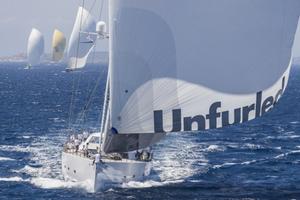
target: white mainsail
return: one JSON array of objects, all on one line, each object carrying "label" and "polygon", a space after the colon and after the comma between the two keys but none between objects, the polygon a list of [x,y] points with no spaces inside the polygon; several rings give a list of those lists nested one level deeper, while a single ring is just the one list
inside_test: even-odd
[{"label": "white mainsail", "polygon": [[87,59],[95,44],[97,37],[95,34],[89,34],[91,33],[95,33],[96,29],[96,22],[88,11],[82,7],[79,7],[77,14],[77,15],[73,29],[70,38],[68,49],[68,55],[69,61],[68,66],[70,70],[74,70],[76,69],[83,68],[86,64]]},{"label": "white mainsail", "polygon": [[57,29],[55,29],[53,34],[52,43],[52,60],[58,62],[56,61],[60,61],[63,58],[66,45],[66,39],[63,33]]},{"label": "white mainsail", "polygon": [[40,59],[41,57],[44,52],[44,38],[41,32],[38,30],[34,28],[33,28],[28,39],[27,53],[28,65],[30,66],[34,66],[39,64],[40,63]]},{"label": "white mainsail", "polygon": [[246,122],[262,115],[272,109],[282,95],[287,85],[291,64],[291,52],[300,12],[300,0],[190,0],[186,1],[178,0],[153,1],[139,0],[110,0],[109,4],[110,44],[110,72],[109,77],[110,83],[110,104],[107,122],[108,132],[104,146],[105,152],[131,150],[150,145],[168,132],[197,131],[222,127],[227,125]]}]

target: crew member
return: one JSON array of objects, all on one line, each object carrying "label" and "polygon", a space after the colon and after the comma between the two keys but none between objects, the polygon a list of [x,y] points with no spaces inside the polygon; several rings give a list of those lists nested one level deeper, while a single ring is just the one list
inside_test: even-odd
[{"label": "crew member", "polygon": [[77,154],[79,148],[80,142],[78,139],[75,139],[74,143],[75,145],[75,150]]},{"label": "crew member", "polygon": [[99,153],[95,154],[95,155],[93,164],[101,162],[100,161],[100,159],[101,157]]}]

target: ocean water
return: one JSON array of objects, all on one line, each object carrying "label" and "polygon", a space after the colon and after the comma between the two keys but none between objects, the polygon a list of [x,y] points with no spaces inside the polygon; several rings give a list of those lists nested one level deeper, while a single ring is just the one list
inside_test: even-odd
[{"label": "ocean water", "polygon": [[[25,63],[0,63],[0,70],[0,199],[130,199],[228,199],[233,198],[240,199],[244,198],[257,199],[300,199],[300,67],[293,68],[287,91],[276,108],[262,118],[244,124],[221,129],[191,134],[171,134],[163,141],[154,147],[154,156],[153,169],[149,178],[144,182],[131,182],[123,185],[119,188],[112,188],[96,193],[91,193],[89,188],[83,183],[64,182],[61,172],[61,156],[62,146],[68,135],[68,128],[79,130],[84,129],[95,130],[99,129],[102,103],[107,69],[105,65],[90,65],[81,72],[69,73],[64,73],[64,66],[49,64],[40,66],[30,70],[24,70]],[[74,101],[70,110],[70,100]],[[84,105],[87,111],[83,114]]]}]

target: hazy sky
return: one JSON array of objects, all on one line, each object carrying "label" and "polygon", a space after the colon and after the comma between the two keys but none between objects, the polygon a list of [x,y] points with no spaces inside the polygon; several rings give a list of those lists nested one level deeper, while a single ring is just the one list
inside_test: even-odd
[{"label": "hazy sky", "polygon": [[[51,46],[52,34],[54,29],[57,28],[63,32],[69,38],[77,12],[78,6],[82,4],[82,0],[1,0],[0,15],[0,56],[4,56],[13,55],[19,53],[26,52],[27,44],[27,40],[32,27],[39,29],[45,35],[45,44],[46,52],[50,52]],[[85,8],[90,8],[95,1],[95,5],[92,12],[97,20],[99,17],[101,0],[85,0],[86,4]],[[300,27],[299,27],[295,43],[294,56],[300,56]],[[106,44],[97,44],[97,50],[106,50],[107,46]],[[107,20],[107,10],[103,9],[103,14],[104,20]],[[104,0],[104,9],[106,7],[108,0]]]},{"label": "hazy sky", "polygon": [[[34,27],[41,31],[45,38],[45,52],[51,52],[52,35],[55,27],[64,32],[68,39],[71,32],[76,16],[79,5],[82,5],[82,0],[0,0],[1,4],[0,9],[0,56],[13,55],[19,53],[26,52],[27,46],[27,40],[32,28]],[[92,4],[95,2],[95,6],[92,12],[97,21],[100,14],[102,0],[85,0],[85,8],[90,9]],[[97,44],[98,50],[101,50],[108,45]],[[103,17],[107,20],[107,9],[104,9]],[[106,5],[108,0],[104,0]],[[102,45],[102,49],[98,48]]]}]

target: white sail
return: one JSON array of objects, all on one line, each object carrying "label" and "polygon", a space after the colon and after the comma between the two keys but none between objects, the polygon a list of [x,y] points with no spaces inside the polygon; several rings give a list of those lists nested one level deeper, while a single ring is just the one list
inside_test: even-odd
[{"label": "white sail", "polygon": [[68,65],[69,69],[73,70],[77,69],[82,68],[86,65],[87,58],[95,44],[97,37],[95,34],[88,34],[91,33],[95,33],[96,29],[96,23],[95,21],[89,12],[85,9],[81,7],[79,7],[77,14],[77,15],[73,29],[70,38],[68,49],[68,53],[69,63]]},{"label": "white sail", "polygon": [[110,0],[110,101],[109,126],[113,133],[118,133],[109,138],[105,147],[108,152],[112,148],[117,152],[118,148],[112,147],[116,142],[116,138],[123,134],[127,136],[169,132],[196,131],[217,128],[232,124],[246,122],[262,115],[272,109],[284,92],[288,81],[291,63],[291,52],[300,12],[300,0],[191,0],[187,1],[177,0],[152,1],[140,0]]},{"label": "white sail", "polygon": [[33,28],[31,32],[28,40],[27,53],[28,65],[30,66],[34,66],[39,64],[40,63],[40,59],[42,55],[44,52],[44,38],[41,32],[38,30],[34,28]]},{"label": "white sail", "polygon": [[63,58],[66,45],[66,39],[63,33],[60,31],[56,29],[55,29],[53,34],[52,43],[52,60],[57,62],[58,61],[59,61]]}]

